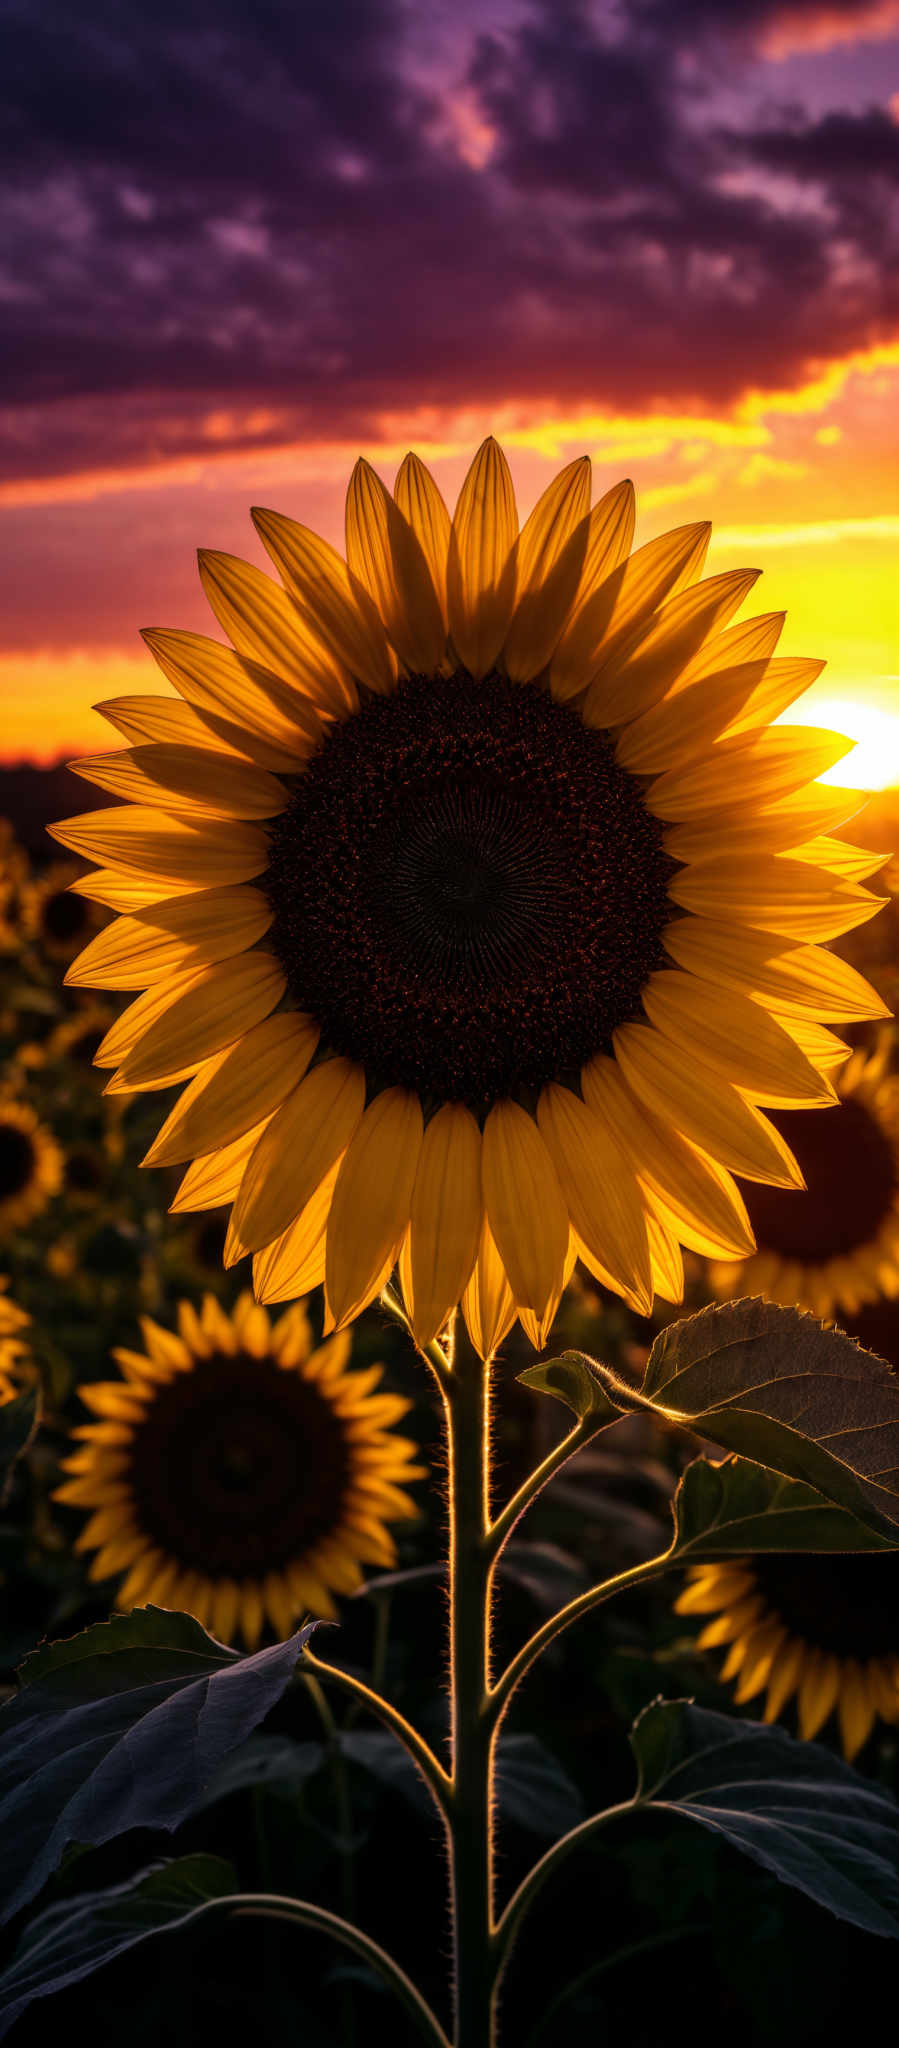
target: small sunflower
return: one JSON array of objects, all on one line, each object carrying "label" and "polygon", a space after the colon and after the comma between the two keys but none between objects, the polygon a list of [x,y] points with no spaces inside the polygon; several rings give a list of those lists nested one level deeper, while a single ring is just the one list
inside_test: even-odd
[{"label": "small sunflower", "polygon": [[742,1705],[766,1690],[764,1721],[779,1719],[791,1698],[796,1695],[800,1735],[811,1740],[836,1709],[844,1754],[852,1760],[869,1736],[876,1719],[899,1720],[899,1553],[830,1554],[771,1554],[694,1567],[675,1606],[677,1613],[709,1616],[697,1641],[702,1649],[728,1648],[721,1679],[736,1682],[734,1700]]},{"label": "small sunflower", "polygon": [[83,870],[74,862],[53,862],[43,872],[24,882],[21,888],[21,914],[24,933],[51,959],[68,963],[98,930],[103,921],[102,914],[94,901],[73,890]]},{"label": "small sunflower", "polygon": [[8,1097],[0,1099],[0,1233],[8,1235],[28,1222],[41,1211],[61,1187],[63,1174],[63,1153],[49,1130],[41,1124],[30,1106]]},{"label": "small sunflower", "polygon": [[836,1081],[840,1103],[833,1109],[801,1115],[791,1111],[771,1111],[772,1120],[798,1159],[807,1186],[787,1194],[770,1186],[747,1189],[747,1206],[757,1245],[755,1254],[743,1262],[716,1262],[711,1269],[712,1286],[722,1298],[755,1294],[786,1305],[796,1304],[823,1318],[855,1313],[864,1303],[899,1293],[899,1076],[885,1072],[890,1043],[885,1040],[875,1052],[856,1051]]},{"label": "small sunflower", "polygon": [[81,1398],[101,1419],[73,1432],[84,1443],[64,1464],[71,1475],[55,1498],[92,1511],[76,1547],[95,1552],[90,1576],[97,1580],[124,1573],[117,1597],[122,1608],[150,1600],[189,1611],[226,1641],[237,1628],[252,1648],[266,1620],[284,1638],[304,1612],[335,1618],[334,1596],[356,1591],[366,1562],[390,1568],[396,1555],[385,1523],[416,1514],[405,1486],[425,1471],[413,1462],[417,1447],[390,1428],[411,1405],[401,1397],[376,1390],[384,1368],[347,1371],[351,1338],[342,1332],[314,1350],[303,1304],[295,1304],[274,1324],[245,1292],[230,1316],[207,1294],[199,1316],[186,1300],[178,1306],[178,1335],[142,1318],[146,1353],[116,1350],[121,1380],[82,1385]]},{"label": "small sunflower", "polygon": [[804,690],[822,664],[773,658],[783,614],[730,623],[758,576],[754,569],[700,578],[711,528],[686,525],[632,552],[634,490],[623,482],[590,509],[590,462],[575,460],[550,485],[519,533],[511,476],[493,439],[478,450],[451,518],[426,467],[407,455],[391,495],[364,460],[348,487],[346,561],[310,530],[268,510],[253,516],[283,583],[226,554],[201,554],[201,580],[231,647],[189,632],[150,630],[145,639],[178,697],[118,699],[102,708],[129,745],[76,768],[127,803],[52,828],[63,844],[103,866],[75,887],[123,913],[69,970],[73,984],[141,990],[97,1054],[117,1093],[189,1081],[146,1161],[190,1162],[175,1209],[233,1204],[227,1263],[252,1252],[257,1297],[284,1301],[324,1281],[330,1326],[343,1327],[377,1295],[396,1260],[419,1342],[435,1336],[460,1298],[474,1343],[487,1354],[519,1314],[534,1343],[543,1343],[575,1258],[640,1312],[682,1295],[681,1242],[709,1256],[744,1256],[753,1240],[734,1174],[789,1187],[800,1178],[788,1146],[757,1105],[819,1105],[834,1099],[828,1072],[841,1049],[822,1021],[885,1014],[859,975],[816,947],[874,912],[860,880],[880,863],[827,836],[858,799],[813,782],[850,744],[839,736],[770,722]]},{"label": "small sunflower", "polygon": [[94,1065],[96,1054],[112,1022],[112,1013],[109,1006],[94,1002],[86,1004],[57,1025],[47,1039],[44,1051],[47,1060],[64,1059],[88,1068]]},{"label": "small sunflower", "polygon": [[28,1340],[22,1333],[29,1327],[30,1318],[8,1294],[9,1282],[5,1276],[0,1276],[0,1406],[9,1401],[20,1391],[22,1372],[29,1358]]}]

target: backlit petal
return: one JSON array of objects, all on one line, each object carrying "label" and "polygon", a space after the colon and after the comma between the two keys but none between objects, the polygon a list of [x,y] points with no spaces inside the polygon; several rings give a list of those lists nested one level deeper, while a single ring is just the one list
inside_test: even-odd
[{"label": "backlit petal", "polygon": [[449,626],[453,643],[464,666],[476,677],[484,676],[498,657],[508,630],[515,598],[517,519],[512,482],[503,452],[491,436],[479,448],[460,491],[454,515],[447,571]]},{"label": "backlit petal", "polygon": [[377,1095],[364,1114],[350,1142],[337,1177],[328,1226],[325,1287],[327,1303],[338,1328],[361,1311],[381,1283],[385,1265],[392,1265],[409,1222],[414,1182],[422,1142],[423,1122],[418,1095],[391,1087]]},{"label": "backlit petal", "polygon": [[569,1236],[568,1211],[549,1152],[533,1118],[513,1100],[505,1100],[494,1105],[487,1117],[483,1134],[482,1175],[486,1216],[518,1305],[531,1308],[542,1322],[553,1315],[560,1297]]}]

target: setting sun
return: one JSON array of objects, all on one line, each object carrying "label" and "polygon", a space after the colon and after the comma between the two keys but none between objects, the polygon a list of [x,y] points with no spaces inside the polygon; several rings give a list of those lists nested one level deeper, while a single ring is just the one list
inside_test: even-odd
[{"label": "setting sun", "polygon": [[888,678],[896,687],[896,710],[849,698],[826,698],[813,693],[814,701],[806,705],[793,707],[785,716],[792,724],[811,723],[845,734],[856,742],[852,751],[817,779],[822,782],[874,792],[899,786],[899,678]]}]

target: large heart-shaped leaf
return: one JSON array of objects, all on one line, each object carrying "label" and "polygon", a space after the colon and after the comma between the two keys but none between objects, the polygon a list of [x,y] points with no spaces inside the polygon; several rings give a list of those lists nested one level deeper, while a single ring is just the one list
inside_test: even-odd
[{"label": "large heart-shaped leaf", "polygon": [[893,1550],[899,1547],[899,1527],[884,1536],[806,1484],[734,1455],[718,1463],[699,1458],[685,1469],[672,1503],[676,1532],[669,1557],[685,1563],[762,1551],[834,1553]]},{"label": "large heart-shaped leaf", "polygon": [[824,1908],[871,1933],[899,1938],[899,1808],[894,1798],[820,1744],[794,1740],[783,1728],[736,1719],[683,1702],[653,1702],[637,1720],[630,1737],[640,1773],[636,1804],[678,1813],[726,1839],[789,1885],[799,1888]]},{"label": "large heart-shaped leaf", "polygon": [[174,1829],[192,1810],[224,1758],[252,1732],[283,1693],[314,1622],[286,1641],[245,1657],[218,1642],[189,1615],[148,1607],[97,1625],[68,1640],[41,1646],[20,1668],[21,1692],[0,1712],[0,1867],[6,1919],[41,1889],[70,1842],[97,1845],[134,1828]]},{"label": "large heart-shaped leaf", "polygon": [[529,1388],[559,1398],[593,1433],[620,1419],[620,1408],[609,1395],[598,1376],[594,1362],[582,1353],[571,1351],[549,1361],[541,1361],[518,1374],[518,1381]]},{"label": "large heart-shaped leaf", "polygon": [[52,1906],[30,1922],[0,1980],[0,2039],[32,2001],[71,1985],[150,1936],[183,1927],[212,1900],[229,1896],[237,1890],[233,1866],[217,1857],[197,1854],[153,1864],[122,1884],[106,1890],[83,1894]]},{"label": "large heart-shaped leaf", "polygon": [[882,1534],[899,1524],[899,1375],[837,1328],[829,1328],[799,1310],[752,1299],[711,1307],[662,1331],[652,1347],[641,1391],[634,1393],[607,1368],[598,1368],[605,1387],[622,1408],[647,1407],[732,1451],[810,1485]]}]

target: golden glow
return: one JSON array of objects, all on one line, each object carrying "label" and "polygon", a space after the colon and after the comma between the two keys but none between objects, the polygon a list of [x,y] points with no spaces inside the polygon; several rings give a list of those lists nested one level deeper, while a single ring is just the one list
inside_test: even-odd
[{"label": "golden glow", "polygon": [[799,704],[788,713],[791,723],[809,723],[844,733],[857,742],[852,752],[817,780],[872,792],[899,786],[899,676],[880,679],[892,686],[896,699],[895,710],[868,701],[862,696],[830,697],[815,692],[813,705]]}]

